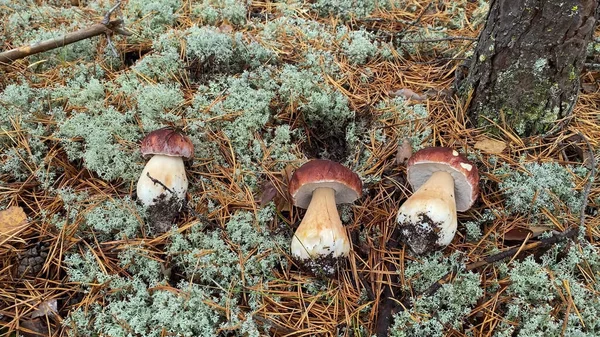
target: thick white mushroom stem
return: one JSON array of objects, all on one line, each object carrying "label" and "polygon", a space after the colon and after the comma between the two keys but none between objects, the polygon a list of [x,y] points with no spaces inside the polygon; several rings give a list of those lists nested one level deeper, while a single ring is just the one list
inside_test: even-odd
[{"label": "thick white mushroom stem", "polygon": [[[139,200],[146,206],[150,206],[160,201],[165,201],[175,196],[181,200],[185,198],[188,186],[188,181],[186,176],[184,163],[182,157],[159,155],[154,155],[147,163],[137,183],[137,195]],[[164,186],[152,180],[151,177],[164,185]],[[170,189],[173,193],[166,190],[165,186]]]},{"label": "thick white mushroom stem", "polygon": [[335,194],[335,190],[331,188],[318,188],[313,191],[311,202],[308,207],[305,215],[293,237],[291,245],[291,251],[292,255],[302,260],[329,256],[336,257],[347,256],[350,250],[350,245],[348,236],[339,216],[336,205]]},{"label": "thick white mushroom stem", "polygon": [[452,240],[455,234],[457,227],[457,219],[454,186],[454,179],[450,173],[443,171],[439,171],[432,174],[429,180],[422,185],[400,208],[397,220],[402,227],[403,236],[413,251],[418,254],[431,250],[436,249],[435,244],[439,247],[447,246]]}]

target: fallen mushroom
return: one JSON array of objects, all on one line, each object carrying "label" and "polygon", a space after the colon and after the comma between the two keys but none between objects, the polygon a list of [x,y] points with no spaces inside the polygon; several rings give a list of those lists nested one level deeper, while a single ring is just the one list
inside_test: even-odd
[{"label": "fallen mushroom", "polygon": [[337,210],[337,204],[352,203],[362,195],[362,183],[358,175],[340,164],[327,160],[312,160],[302,166],[294,172],[288,187],[295,206],[307,209],[304,217],[296,231],[291,243],[291,253],[297,259],[315,272],[331,275],[335,270],[336,259],[348,256],[350,249],[350,242]]},{"label": "fallen mushroom", "polygon": [[187,192],[188,186],[184,163],[184,159],[192,159],[194,152],[194,148],[189,138],[173,128],[168,127],[153,131],[144,138],[141,145],[141,151],[144,158],[152,156],[145,166],[137,184],[137,196],[144,206],[148,207],[151,222],[158,232],[165,232],[170,228],[171,222],[179,210]]},{"label": "fallen mushroom", "polygon": [[421,254],[443,248],[451,243],[457,228],[457,211],[467,211],[478,197],[478,183],[479,177],[477,168],[465,157],[452,149],[444,147],[433,147],[420,150],[411,157],[407,164],[407,178],[415,192],[401,205],[397,218],[400,234],[400,240],[409,246],[414,253]]}]

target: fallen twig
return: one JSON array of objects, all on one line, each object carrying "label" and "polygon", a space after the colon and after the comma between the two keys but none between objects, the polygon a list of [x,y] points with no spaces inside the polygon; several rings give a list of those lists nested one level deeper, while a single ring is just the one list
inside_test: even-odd
[{"label": "fallen twig", "polygon": [[[586,144],[588,148],[589,154],[586,158],[589,158],[590,163],[588,163],[590,168],[590,173],[587,181],[583,191],[582,200],[582,206],[580,212],[580,227],[584,227],[585,223],[585,211],[587,207],[589,195],[591,191],[591,188],[595,178],[596,173],[596,169],[595,156],[594,149],[587,138],[580,132],[577,134],[583,139]],[[584,162],[585,165],[585,159]]]},{"label": "fallen twig", "polygon": [[[384,337],[388,336],[388,331],[391,324],[393,315],[397,312],[397,300],[393,297],[394,293],[392,289],[392,284],[385,285],[378,309],[375,331],[377,337]],[[392,240],[390,243],[388,240],[388,248],[393,249],[400,247],[400,242],[396,240]],[[388,270],[393,270],[393,262],[388,261],[384,264]],[[399,276],[390,276],[395,279]],[[396,295],[401,298],[401,293]]]},{"label": "fallen twig", "polygon": [[428,4],[421,12],[415,20],[404,27],[402,31],[401,31],[396,35],[401,36],[403,36],[406,31],[411,27],[416,26],[421,20],[424,15],[429,9],[432,6],[433,2],[434,1],[430,1]]},{"label": "fallen twig", "polygon": [[89,38],[103,34],[109,35],[113,33],[129,36],[132,33],[123,28],[123,20],[119,19],[114,20],[110,20],[111,14],[120,6],[119,2],[107,12],[102,21],[91,26],[74,32],[69,33],[61,37],[43,41],[30,45],[16,48],[0,53],[0,63],[9,63],[22,58],[57,48]]},{"label": "fallen twig", "polygon": [[450,36],[448,37],[431,39],[409,40],[403,40],[397,42],[400,44],[425,43],[440,42],[445,41],[464,40],[471,41],[475,41],[478,39],[476,38],[460,36]]},{"label": "fallen twig", "polygon": [[[514,257],[518,253],[538,248],[542,248],[549,247],[563,240],[570,238],[575,238],[579,232],[579,227],[573,227],[563,232],[559,233],[547,238],[544,238],[539,241],[522,246],[514,247],[510,249],[487,257],[482,260],[469,264],[466,266],[465,270],[470,271],[505,259]],[[440,289],[442,285],[449,282],[456,273],[458,271],[454,270],[445,275],[433,284],[425,291],[415,298],[419,298],[432,295]],[[414,302],[409,299],[402,303],[406,309],[411,308]]]}]

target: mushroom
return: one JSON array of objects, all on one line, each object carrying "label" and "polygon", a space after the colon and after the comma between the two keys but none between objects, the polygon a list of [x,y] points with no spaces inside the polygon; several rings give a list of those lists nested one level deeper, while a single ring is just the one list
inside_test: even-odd
[{"label": "mushroom", "polygon": [[320,264],[326,259],[343,257],[347,256],[350,250],[350,242],[339,216],[336,205],[344,203],[352,203],[362,195],[362,183],[358,175],[340,164],[329,160],[312,160],[302,166],[294,172],[288,186],[294,205],[298,207],[307,209],[304,217],[296,231],[291,243],[291,254],[302,262],[313,261]]},{"label": "mushroom", "polygon": [[152,156],[145,166],[137,184],[137,196],[144,206],[151,208],[150,213],[155,228],[160,232],[167,231],[171,221],[179,210],[182,202],[185,198],[188,186],[184,163],[184,159],[192,159],[194,152],[194,147],[190,139],[177,130],[168,127],[153,131],[144,138],[141,145],[141,151],[144,158]]},{"label": "mushroom", "polygon": [[400,226],[400,240],[409,246],[414,253],[421,254],[442,248],[451,243],[457,228],[457,210],[463,212],[470,208],[478,196],[478,183],[479,177],[477,168],[468,159],[451,148],[441,147],[433,147],[423,149],[415,153],[409,160],[407,164],[407,178],[414,192],[401,206],[396,220]]}]

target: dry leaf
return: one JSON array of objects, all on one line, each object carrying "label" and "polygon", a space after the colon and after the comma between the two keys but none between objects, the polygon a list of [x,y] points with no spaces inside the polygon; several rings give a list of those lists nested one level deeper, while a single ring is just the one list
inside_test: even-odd
[{"label": "dry leaf", "polygon": [[484,138],[474,143],[474,148],[478,149],[487,153],[494,154],[500,154],[506,147],[506,143],[502,141],[497,140],[488,138]]},{"label": "dry leaf", "polygon": [[513,241],[523,241],[527,238],[528,234],[530,239],[534,238],[544,233],[552,230],[553,229],[548,227],[542,226],[528,226],[528,228],[524,228],[518,227],[512,229],[504,233],[504,240]]},{"label": "dry leaf", "polygon": [[16,235],[26,227],[27,223],[27,217],[25,213],[21,207],[17,206],[12,206],[7,209],[0,212],[0,240],[4,240],[8,238]]},{"label": "dry leaf", "polygon": [[596,84],[594,83],[582,83],[581,86],[583,92],[587,94],[594,93],[598,88]]},{"label": "dry leaf", "polygon": [[532,237],[534,238],[544,233],[554,230],[554,228],[553,227],[543,226],[529,226],[528,228],[532,233]]},{"label": "dry leaf", "polygon": [[19,325],[20,323],[20,329],[19,331],[22,336],[27,337],[32,337],[47,336],[52,335],[52,329],[49,329],[46,323],[46,320],[41,318],[34,318],[32,319],[24,320],[20,320]]},{"label": "dry leaf", "polygon": [[390,95],[392,96],[399,97],[403,97],[408,100],[423,101],[427,99],[426,95],[421,95],[416,93],[412,90],[407,88],[403,88],[395,91],[390,91]]},{"label": "dry leaf", "polygon": [[32,318],[34,318],[46,316],[51,316],[55,315],[58,310],[57,309],[57,300],[55,299],[50,299],[52,300],[45,301],[41,303],[38,307],[38,309],[32,312],[31,317]]},{"label": "dry leaf", "polygon": [[261,187],[260,202],[260,206],[263,207],[273,200],[277,194],[277,190],[274,184],[269,180],[264,182]]},{"label": "dry leaf", "polygon": [[531,239],[532,232],[528,229],[516,227],[504,233],[504,240],[511,241],[523,241],[529,236]]},{"label": "dry leaf", "polygon": [[284,190],[285,195],[277,194],[275,198],[275,202],[278,210],[281,212],[288,212],[292,210],[292,205],[288,198],[287,187],[293,175],[295,168],[291,165],[287,165],[281,172],[284,179],[284,183],[285,191]]},{"label": "dry leaf", "polygon": [[285,197],[278,193],[275,197],[274,202],[275,200],[276,207],[279,211],[280,212],[287,212],[291,211],[292,204],[291,206],[291,204]]},{"label": "dry leaf", "polygon": [[412,155],[412,145],[409,139],[405,138],[404,139],[402,143],[398,145],[396,157],[396,164],[401,165],[399,164],[404,164]]},{"label": "dry leaf", "polygon": [[226,24],[222,24],[222,25],[218,27],[219,32],[227,34],[229,34],[233,32],[233,27],[230,25]]},{"label": "dry leaf", "polygon": [[291,165],[288,164],[284,169],[283,168],[282,174],[285,180],[285,182],[289,183],[290,179],[291,180],[293,173],[295,170],[295,168]]}]

